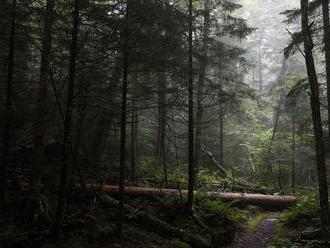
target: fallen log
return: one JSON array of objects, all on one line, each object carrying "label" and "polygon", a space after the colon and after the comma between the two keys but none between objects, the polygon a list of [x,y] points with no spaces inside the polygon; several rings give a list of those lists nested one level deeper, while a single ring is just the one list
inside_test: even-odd
[{"label": "fallen log", "polygon": [[[161,235],[168,238],[168,237],[177,238],[185,242],[193,247],[200,248],[209,248],[213,246],[200,236],[197,234],[187,232],[182,229],[172,226],[161,220],[145,212],[138,209],[134,208],[129,205],[125,204],[124,207],[125,211],[130,215],[134,216],[134,219],[139,223],[143,223],[143,227],[147,228],[152,231]],[[119,208],[119,201],[105,194],[100,195],[100,200],[104,203],[112,207]]]},{"label": "fallen log", "polygon": [[[297,202],[297,198],[294,196],[287,196],[255,194],[239,193],[208,192],[204,193],[198,191],[199,195],[204,195],[206,198],[222,200],[222,201],[229,202],[235,201],[237,206],[246,206],[251,205],[260,207],[269,210],[280,210],[295,206]],[[125,187],[125,194],[133,196],[174,196],[187,195],[187,190],[169,189],[146,188],[138,187]],[[118,192],[118,186],[103,185],[101,190],[105,193],[116,195]],[[86,184],[86,189],[100,189],[98,185]]]}]

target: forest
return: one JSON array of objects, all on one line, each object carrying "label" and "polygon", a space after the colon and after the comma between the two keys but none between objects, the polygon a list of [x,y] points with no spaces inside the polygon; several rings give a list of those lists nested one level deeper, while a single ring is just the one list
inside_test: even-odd
[{"label": "forest", "polygon": [[329,206],[330,162],[330,33],[329,0],[0,0],[0,248],[101,248],[105,247],[142,248],[209,248],[214,247],[237,248],[316,248],[330,247],[330,210]]}]

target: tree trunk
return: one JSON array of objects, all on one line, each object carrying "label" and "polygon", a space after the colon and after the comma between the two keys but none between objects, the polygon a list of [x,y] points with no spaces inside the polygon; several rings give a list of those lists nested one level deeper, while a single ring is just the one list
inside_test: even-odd
[{"label": "tree trunk", "polygon": [[[274,142],[277,131],[280,118],[281,114],[281,110],[282,100],[283,97],[281,93],[280,99],[278,103],[278,106],[276,111],[275,118],[274,126],[272,135],[268,148],[268,153],[267,151],[268,156],[270,156],[272,151],[273,142]],[[270,173],[273,169],[273,165],[269,162],[267,169]]]},{"label": "tree trunk", "polygon": [[188,124],[188,139],[189,137],[188,146],[188,196],[187,203],[188,209],[192,210],[194,201],[194,183],[195,179],[194,166],[194,118],[193,85],[193,27],[192,4],[192,0],[189,0],[189,21],[188,19],[189,31],[188,44],[189,48],[188,69],[188,96],[189,100],[188,107],[188,113],[189,117]]},{"label": "tree trunk", "polygon": [[132,101],[132,105],[131,124],[131,157],[130,176],[130,180],[131,184],[136,184],[136,169],[137,149],[137,143],[138,123],[138,117],[136,107],[136,101],[134,98]]},{"label": "tree trunk", "polygon": [[[295,206],[297,202],[297,198],[293,196],[254,194],[241,193],[217,192],[218,191],[212,192],[199,192],[200,195],[210,199],[221,200],[227,202],[237,201],[238,206],[246,206],[250,205],[259,206],[265,209],[278,209],[276,210],[284,209]],[[148,188],[134,187],[127,187],[125,192],[129,195],[134,196],[175,196],[187,195],[187,190],[171,189]],[[119,190],[117,186],[103,185],[101,191],[116,196]],[[86,190],[92,190],[99,187],[99,185],[86,184]]]},{"label": "tree trunk", "polygon": [[0,203],[5,203],[7,199],[6,184],[7,176],[8,160],[10,141],[10,133],[11,129],[10,127],[11,123],[12,107],[12,90],[14,62],[14,49],[16,26],[16,0],[13,0],[12,4],[11,15],[11,24],[9,44],[8,60],[7,81],[5,111],[4,117],[3,138],[2,142],[3,146],[2,162],[1,175],[0,190],[1,196]]},{"label": "tree trunk", "polygon": [[263,86],[263,81],[262,66],[261,48],[261,40],[258,48],[258,66],[259,82],[259,91],[262,92]]},{"label": "tree trunk", "polygon": [[319,89],[318,81],[314,62],[313,53],[313,46],[314,46],[309,25],[308,14],[308,10],[309,4],[308,0],[301,0],[301,22],[302,30],[304,37],[304,43],[305,57],[307,72],[310,84],[311,96],[311,102],[312,116],[314,131],[316,150],[317,171],[318,175],[319,193],[321,211],[321,215],[322,221],[325,227],[328,225],[329,221],[328,190],[327,179],[327,173],[325,159],[325,152],[323,140],[323,133],[320,108]]},{"label": "tree trunk", "polygon": [[157,151],[157,160],[161,165],[163,168],[163,180],[166,186],[167,184],[167,173],[166,156],[165,149],[166,151],[166,146],[165,142],[166,138],[167,113],[167,110],[166,103],[167,105],[166,96],[167,83],[166,78],[166,69],[164,72],[160,72],[158,94],[158,130]]},{"label": "tree trunk", "polygon": [[180,163],[179,156],[178,146],[177,141],[176,126],[175,111],[173,110],[172,118],[172,122],[173,136],[174,149],[175,155],[175,160],[178,165]]},{"label": "tree trunk", "polygon": [[[74,144],[72,144],[72,165],[75,171],[77,172],[82,188],[86,187],[85,186],[84,178],[78,163],[79,154],[79,150],[81,146],[83,133],[83,123],[86,115],[87,103],[87,99],[85,95],[83,94],[88,92],[88,89],[89,83],[87,84],[85,89],[83,89],[85,82],[83,75],[79,80],[79,88],[78,92],[79,100],[80,100],[78,104],[77,115],[78,117],[76,121],[76,125],[77,129],[76,134],[76,138]],[[71,178],[72,182],[74,178],[72,174]]]},{"label": "tree trunk", "polygon": [[37,120],[35,128],[35,163],[33,163],[34,168],[32,174],[32,186],[35,196],[39,198],[41,187],[41,182],[43,167],[45,161],[44,156],[44,146],[46,123],[45,117],[47,116],[48,104],[48,91],[50,84],[49,70],[50,70],[51,47],[52,39],[53,10],[55,5],[55,0],[47,0],[46,9],[44,15],[44,28],[42,44],[42,49],[40,70],[39,93],[38,105],[37,114]]},{"label": "tree trunk", "polygon": [[128,60],[129,52],[128,48],[129,30],[129,0],[127,0],[126,4],[125,25],[123,33],[123,70],[122,93],[121,113],[120,132],[120,161],[119,184],[119,209],[120,213],[118,225],[119,238],[122,240],[122,236],[124,216],[124,209],[125,193],[124,184],[126,176],[126,140],[127,110],[127,99],[128,77],[128,70],[129,64]]},{"label": "tree trunk", "polygon": [[197,99],[196,122],[195,145],[195,172],[196,174],[200,164],[201,144],[203,116],[203,103],[206,71],[208,60],[207,54],[208,48],[208,41],[210,21],[210,17],[209,0],[204,0],[204,23],[203,34],[202,47],[200,63],[199,74],[197,89]]},{"label": "tree trunk", "polygon": [[291,183],[292,193],[295,194],[295,189],[296,173],[295,156],[295,146],[296,148],[295,139],[295,108],[296,110],[295,106],[294,109],[292,113],[292,153],[291,170]]},{"label": "tree trunk", "polygon": [[[221,99],[222,87],[222,83],[220,80],[219,86],[220,90],[219,97],[219,161],[221,165],[224,165],[224,112],[223,105]],[[221,71],[221,68],[220,69]]]},{"label": "tree trunk", "polygon": [[283,178],[282,167],[280,160],[278,163],[278,180],[279,192],[282,192],[283,191],[283,187],[282,178]]},{"label": "tree trunk", "polygon": [[328,117],[328,146],[330,146],[330,31],[329,10],[329,0],[322,0],[323,23],[324,35],[325,56],[326,68],[326,79],[327,89]]},{"label": "tree trunk", "polygon": [[61,240],[61,228],[63,220],[65,207],[66,203],[66,194],[68,177],[68,173],[71,161],[71,145],[72,123],[73,115],[74,93],[74,85],[76,73],[77,48],[78,44],[78,38],[80,19],[79,15],[80,9],[80,0],[75,0],[74,6],[73,19],[73,25],[71,43],[70,51],[69,72],[69,76],[67,96],[64,129],[64,141],[63,139],[64,148],[63,155],[64,159],[61,170],[61,175],[56,215],[55,224],[55,235],[56,239]]}]

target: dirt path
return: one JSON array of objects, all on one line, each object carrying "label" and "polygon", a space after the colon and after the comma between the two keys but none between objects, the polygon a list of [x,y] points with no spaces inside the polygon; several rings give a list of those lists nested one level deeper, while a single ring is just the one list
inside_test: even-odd
[{"label": "dirt path", "polygon": [[278,219],[278,214],[276,213],[269,213],[258,223],[255,231],[251,232],[247,231],[239,232],[236,234],[234,242],[230,245],[226,247],[228,248],[265,248],[271,239],[274,237],[275,233],[275,224]]}]

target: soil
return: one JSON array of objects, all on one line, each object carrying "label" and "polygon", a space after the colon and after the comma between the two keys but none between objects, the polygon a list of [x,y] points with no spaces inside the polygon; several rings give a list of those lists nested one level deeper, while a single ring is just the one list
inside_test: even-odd
[{"label": "soil", "polygon": [[236,234],[233,243],[230,245],[226,247],[228,248],[266,248],[269,243],[275,235],[276,231],[276,227],[275,226],[276,222],[278,219],[278,214],[276,213],[269,213],[258,224],[255,231],[254,232],[250,232],[245,230]]}]

